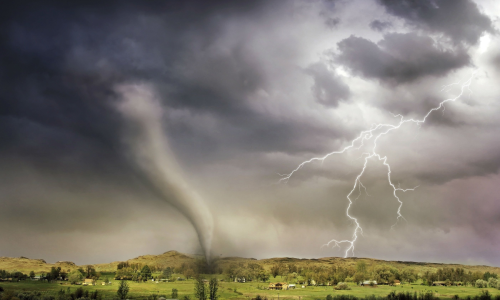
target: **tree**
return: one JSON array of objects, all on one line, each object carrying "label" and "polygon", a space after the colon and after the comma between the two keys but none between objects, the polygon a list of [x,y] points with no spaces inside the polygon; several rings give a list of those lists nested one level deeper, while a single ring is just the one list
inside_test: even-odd
[{"label": "tree", "polygon": [[195,297],[199,300],[207,300],[208,294],[205,285],[203,281],[203,277],[199,276],[197,276],[195,286]]},{"label": "tree", "polygon": [[86,278],[91,278],[95,276],[96,274],[95,268],[91,265],[86,265],[85,268]]},{"label": "tree", "polygon": [[126,297],[129,291],[129,287],[127,282],[123,280],[121,280],[118,288],[117,293],[119,299],[126,299]]},{"label": "tree", "polygon": [[31,271],[29,276],[31,277],[29,278],[34,278],[35,276],[35,272],[33,271]]},{"label": "tree", "polygon": [[183,274],[187,280],[188,279],[189,279],[193,277],[194,275],[194,271],[191,269],[187,269],[185,270],[184,270]]},{"label": "tree", "polygon": [[60,267],[56,268],[55,267],[51,267],[50,276],[52,280],[56,280],[60,275],[61,269]]},{"label": "tree", "polygon": [[209,283],[209,299],[212,300],[217,300],[219,296],[218,293],[218,282],[216,278],[211,278],[210,282]]},{"label": "tree", "polygon": [[276,265],[273,265],[271,269],[271,273],[275,279],[279,274],[280,276],[280,266],[275,264]]},{"label": "tree", "polygon": [[152,273],[151,270],[148,265],[145,265],[141,270],[140,272],[143,279],[146,280],[151,277]]},{"label": "tree", "polygon": [[73,284],[82,280],[83,278],[83,274],[78,270],[74,270],[69,274],[68,281]]},{"label": "tree", "polygon": [[270,276],[266,271],[262,270],[260,271],[258,276],[261,281],[266,282],[268,279],[269,281]]},{"label": "tree", "polygon": [[164,275],[166,279],[170,279],[173,273],[173,271],[171,267],[167,267],[167,268],[163,270],[163,277]]},{"label": "tree", "polygon": [[360,272],[356,272],[353,278],[353,281],[357,284],[359,284],[359,282],[363,281],[365,276],[364,273]]},{"label": "tree", "polygon": [[173,290],[172,288],[171,298],[173,299],[177,299],[178,297],[178,290],[174,288]]},{"label": "tree", "polygon": [[365,273],[366,271],[366,262],[364,261],[358,261],[356,265],[356,268],[357,272],[361,273]]}]

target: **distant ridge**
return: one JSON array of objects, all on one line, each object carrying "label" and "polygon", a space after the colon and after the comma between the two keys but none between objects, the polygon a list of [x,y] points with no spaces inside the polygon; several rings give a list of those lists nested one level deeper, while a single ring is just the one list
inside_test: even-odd
[{"label": "distant ridge", "polygon": [[[405,261],[388,261],[376,259],[351,257],[351,258],[328,257],[311,259],[305,258],[282,257],[261,259],[236,257],[232,256],[229,257],[221,257],[216,259],[222,268],[231,264],[240,264],[256,263],[267,269],[276,264],[296,264],[299,268],[301,265],[308,266],[320,265],[330,267],[334,265],[352,266],[354,267],[359,260],[365,261],[368,266],[374,263],[379,264],[386,264],[397,268],[412,267],[416,267],[419,272],[432,271],[437,269],[446,267],[455,268],[459,267],[469,271],[493,272],[500,274],[500,268],[496,267],[481,265],[470,265],[454,264]],[[32,271],[37,273],[50,271],[51,267],[58,267],[67,272],[85,265],[79,266],[72,262],[68,261],[59,261],[53,264],[48,263],[42,259],[32,259],[25,257],[19,257],[15,258],[7,257],[0,257],[0,269],[11,271],[19,271],[25,273]],[[171,250],[158,255],[142,255],[125,261],[131,264],[149,265],[161,268],[172,267],[179,267],[183,264],[194,264],[198,258],[199,260],[204,256],[197,254],[186,254],[173,250]],[[115,272],[120,261],[115,261],[110,263],[94,264],[96,271],[105,272]]]}]

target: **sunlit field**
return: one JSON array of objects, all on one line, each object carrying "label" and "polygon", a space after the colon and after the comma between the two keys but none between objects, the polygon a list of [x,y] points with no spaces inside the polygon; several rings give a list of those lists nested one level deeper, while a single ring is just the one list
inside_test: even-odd
[{"label": "sunlit field", "polygon": [[[220,299],[251,299],[259,295],[270,300],[285,299],[326,299],[326,295],[352,295],[358,297],[363,297],[371,295],[380,296],[387,296],[391,291],[416,293],[430,291],[440,298],[450,298],[456,295],[461,299],[480,294],[482,290],[488,290],[492,296],[500,295],[500,290],[492,288],[482,289],[471,287],[452,286],[448,287],[432,287],[421,285],[420,282],[412,284],[406,284],[396,287],[384,285],[376,287],[362,287],[354,284],[350,285],[351,290],[336,290],[331,286],[308,286],[304,288],[297,284],[297,289],[277,291],[267,290],[268,283],[258,282],[238,283],[221,281],[219,285],[219,293]],[[97,290],[103,293],[104,299],[110,299],[116,296],[119,281],[113,280],[111,285],[103,286],[99,279],[96,286],[71,285],[66,282],[62,283],[58,282],[52,283],[29,281],[4,283],[0,284],[6,291],[12,290],[17,291],[39,291],[45,294],[55,294],[61,289],[72,292],[81,287],[85,290],[92,291]],[[160,283],[149,282],[140,283],[128,281],[130,287],[129,298],[142,299],[155,295],[171,298],[172,289],[178,289],[178,299],[182,299],[187,296],[194,300],[194,292],[195,280],[191,280]],[[271,282],[285,281],[283,277],[272,278]],[[224,278],[220,275],[219,279]]]}]

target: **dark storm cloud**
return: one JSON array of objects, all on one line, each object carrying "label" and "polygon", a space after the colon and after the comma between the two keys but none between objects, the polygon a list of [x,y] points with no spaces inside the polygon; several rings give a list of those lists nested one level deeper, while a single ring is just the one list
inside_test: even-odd
[{"label": "dark storm cloud", "polygon": [[446,50],[441,47],[431,38],[418,35],[414,33],[400,34],[394,33],[385,35],[383,40],[376,44],[362,37],[351,36],[338,43],[339,54],[334,56],[334,61],[345,66],[349,69],[356,75],[371,79],[377,79],[383,82],[391,84],[399,84],[411,82],[426,76],[443,76],[452,71],[468,65],[470,61],[469,55],[461,47],[454,50]]},{"label": "dark storm cloud", "polygon": [[388,13],[404,19],[412,27],[435,33],[444,33],[456,43],[463,42],[469,44],[476,44],[483,32],[495,32],[489,17],[480,12],[477,4],[470,0],[424,0],[420,1],[406,0],[378,0],[385,8]]},{"label": "dark storm cloud", "polygon": [[[90,1],[77,3],[36,2],[27,9],[23,6],[13,6],[2,12],[0,31],[0,80],[0,154],[7,160],[19,161],[47,177],[47,181],[60,182],[60,187],[54,188],[38,200],[33,193],[25,196],[26,203],[39,201],[50,206],[55,204],[47,199],[66,199],[57,218],[58,222],[72,222],[81,215],[70,214],[72,203],[87,203],[93,194],[76,191],[77,197],[67,197],[68,182],[79,181],[94,185],[93,174],[103,174],[102,182],[110,187],[116,176],[124,176],[117,185],[126,185],[153,198],[155,192],[148,191],[149,185],[131,164],[124,153],[122,140],[123,120],[116,112],[113,105],[117,100],[116,85],[146,81],[155,86],[167,111],[186,111],[186,118],[172,121],[168,128],[170,138],[176,142],[174,148],[180,152],[180,157],[194,164],[248,152],[271,151],[322,151],[326,146],[320,142],[325,136],[347,136],[351,134],[312,122],[286,117],[274,117],[252,107],[251,97],[258,91],[267,89],[269,79],[263,70],[264,64],[250,51],[244,35],[234,37],[229,44],[221,46],[228,17],[252,20],[266,9],[273,9],[272,5],[254,1],[237,4],[233,1],[166,2],[154,1],[148,3],[113,1],[102,4]],[[2,202],[20,214],[14,193],[2,194]],[[33,181],[23,181],[18,178],[12,185],[14,190],[24,188],[35,191]],[[199,116],[213,120],[213,130],[200,130],[201,123],[196,121]],[[120,193],[103,193],[110,203],[117,204]],[[28,217],[37,211],[27,208],[21,218],[35,222],[40,219]],[[39,230],[52,230],[57,224],[47,220],[47,225],[40,224]],[[317,87],[325,90],[328,78],[321,79],[322,74],[316,74],[316,80],[327,80]],[[14,171],[3,167],[1,173],[6,177]],[[67,175],[67,181],[60,180],[62,174]],[[110,209],[103,206],[103,215]],[[308,77],[296,68],[298,74]]]},{"label": "dark storm cloud", "polygon": [[[249,1],[128,1],[34,2],[29,5],[13,5],[0,11],[0,201],[0,226],[11,228],[9,233],[0,237],[0,244],[9,244],[7,256],[20,256],[29,248],[32,254],[59,260],[60,248],[66,249],[69,259],[91,262],[98,251],[105,261],[129,258],[133,254],[160,253],[169,248],[188,252],[197,241],[193,228],[178,210],[159,200],[158,194],[125,153],[124,130],[131,125],[114,109],[121,98],[115,87],[146,84],[160,101],[157,134],[164,132],[187,181],[202,194],[214,215],[217,246],[231,245],[229,256],[244,252],[251,256],[275,255],[287,247],[292,255],[342,255],[334,252],[313,252],[326,241],[339,235],[351,236],[351,226],[345,215],[346,197],[361,166],[364,149],[350,151],[301,168],[287,185],[275,185],[281,173],[293,170],[301,161],[344,148],[357,133],[370,127],[370,123],[390,119],[390,112],[419,117],[442,99],[424,91],[449,83],[437,78],[481,62],[470,44],[491,27],[473,3],[461,0],[446,22],[437,20],[447,14],[419,2],[382,2],[388,13],[405,19],[410,26],[403,29],[393,16],[373,14],[354,6],[365,1],[297,1],[289,2]],[[475,184],[467,185],[470,194],[457,200],[449,183],[496,175],[499,159],[494,130],[488,135],[480,135],[485,125],[496,129],[496,113],[485,122],[484,106],[467,104],[468,108],[446,107],[446,113],[436,112],[420,130],[413,128],[398,136],[395,131],[380,140],[380,152],[389,157],[395,181],[408,188],[420,184],[429,190],[421,202],[403,207],[414,231],[447,229],[452,235],[460,225],[446,207],[465,208],[459,215],[477,230],[486,230],[485,222],[472,220],[469,210],[491,223],[494,217],[474,206]],[[363,179],[370,196],[361,196],[355,210],[373,232],[371,244],[361,248],[368,257],[373,249],[381,246],[398,209],[387,182],[387,169],[378,162],[371,163]],[[496,179],[479,195],[493,199],[489,205],[494,207]],[[483,91],[472,87],[475,95],[465,101],[479,101]],[[337,43],[338,51],[325,59],[324,52]],[[416,245],[402,234],[395,243]],[[404,201],[418,197],[419,190],[404,194]],[[386,247],[381,253],[389,257],[401,255]],[[71,249],[76,239],[90,246]],[[426,242],[441,258],[449,255]],[[39,244],[53,235],[54,245]],[[380,42],[371,42],[380,32],[385,34]],[[345,71],[372,81],[345,76]],[[118,245],[122,248],[109,254],[108,247]],[[443,42],[442,35],[451,37],[455,43]],[[308,241],[297,246],[297,235]],[[130,143],[139,148],[145,145],[138,140]],[[151,144],[162,139],[151,135]],[[451,2],[435,2],[446,8]]]},{"label": "dark storm cloud", "polygon": [[375,21],[370,22],[369,26],[372,29],[379,32],[382,32],[392,27],[392,23],[387,21],[373,20]]},{"label": "dark storm cloud", "polygon": [[342,82],[340,78],[330,71],[328,69],[326,65],[322,63],[315,63],[308,67],[305,72],[313,78],[314,83],[311,89],[316,100],[323,105],[328,106],[336,107],[341,100],[347,100],[350,95],[350,91],[348,86]]},{"label": "dark storm cloud", "polygon": [[[3,20],[2,33],[3,38],[1,59],[3,67],[0,73],[2,80],[2,98],[11,100],[0,102],[0,112],[4,123],[11,123],[16,117],[56,130],[61,129],[79,139],[92,143],[112,153],[119,147],[120,120],[109,106],[115,97],[112,87],[118,83],[145,80],[158,85],[165,106],[176,109],[187,109],[194,113],[213,115],[218,121],[221,134],[235,135],[235,139],[252,140],[249,148],[247,142],[235,143],[233,147],[249,149],[295,149],[302,151],[311,148],[312,142],[305,148],[293,138],[306,130],[319,132],[315,124],[297,124],[291,120],[268,118],[250,107],[248,97],[260,89],[265,89],[268,81],[259,63],[246,48],[244,36],[228,49],[217,48],[224,22],[223,16],[239,16],[249,18],[267,7],[257,0],[236,4],[232,1],[198,2],[170,2],[156,1],[145,3],[111,1],[101,5],[96,2],[83,2],[76,4],[46,3],[34,4],[30,10],[12,8]],[[15,124],[2,127],[12,137],[18,135]],[[208,144],[218,142],[211,136],[198,136],[195,140],[206,140]],[[16,140],[6,139],[3,145],[18,144]],[[50,130],[44,130],[43,135],[53,134]],[[81,151],[76,147],[65,151]],[[186,145],[186,149],[196,149],[191,145]],[[43,151],[43,143],[36,151]]]}]

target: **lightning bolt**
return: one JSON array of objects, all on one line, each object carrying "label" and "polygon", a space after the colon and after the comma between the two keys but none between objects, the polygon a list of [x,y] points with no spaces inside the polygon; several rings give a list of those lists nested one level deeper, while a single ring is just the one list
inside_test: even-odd
[{"label": "lightning bolt", "polygon": [[[293,170],[287,174],[280,174],[281,178],[279,183],[287,183],[293,175],[306,165],[318,161],[323,162],[332,155],[341,154],[353,149],[357,150],[364,146],[366,142],[373,140],[373,145],[369,152],[361,154],[364,159],[364,163],[360,173],[356,176],[352,190],[348,193],[347,198],[349,203],[346,211],[346,215],[355,225],[354,231],[351,239],[341,240],[332,239],[322,246],[331,246],[340,248],[340,244],[347,244],[344,257],[347,257],[351,252],[354,256],[355,243],[358,238],[358,234],[363,234],[363,231],[357,218],[353,216],[349,213],[354,201],[358,199],[361,193],[361,188],[363,188],[366,194],[366,187],[362,184],[361,179],[367,167],[370,160],[375,159],[381,162],[387,169],[387,177],[389,185],[392,187],[394,197],[398,203],[396,223],[391,226],[391,230],[401,219],[406,220],[401,213],[403,203],[398,195],[398,192],[414,191],[418,186],[406,189],[401,188],[399,183],[397,187],[392,181],[391,176],[392,171],[388,161],[387,156],[381,156],[377,151],[377,143],[380,138],[399,128],[407,123],[413,123],[420,127],[434,111],[442,109],[444,114],[445,104],[449,102],[454,102],[460,98],[466,90],[471,92],[470,87],[473,78],[476,72],[473,72],[470,78],[462,83],[460,93],[455,97],[446,99],[440,102],[439,105],[429,110],[425,116],[421,119],[406,119],[400,114],[393,116],[399,118],[399,122],[396,125],[383,123],[377,124],[373,124],[370,129],[363,131],[345,147],[341,150],[331,152],[321,157],[314,157],[302,162]],[[442,87],[441,91],[449,89],[452,85],[460,85],[460,81]],[[357,189],[359,193],[355,199],[351,198]]]}]

